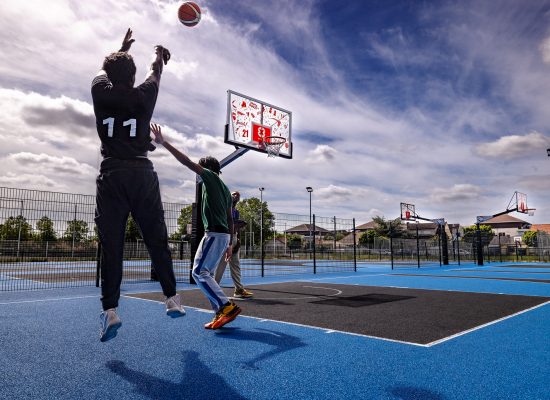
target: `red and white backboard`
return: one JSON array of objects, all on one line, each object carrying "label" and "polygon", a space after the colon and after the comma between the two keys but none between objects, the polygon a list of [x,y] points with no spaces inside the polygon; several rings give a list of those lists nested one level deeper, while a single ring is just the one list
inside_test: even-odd
[{"label": "red and white backboard", "polygon": [[267,153],[264,139],[269,136],[278,137],[282,137],[285,141],[281,146],[278,156],[286,158],[292,158],[292,145],[291,136],[292,114],[291,112],[245,95],[228,90],[227,118],[224,142],[239,147],[245,147],[257,151]]},{"label": "red and white backboard", "polygon": [[410,221],[414,221],[416,220],[415,205],[413,204],[404,203],[400,203],[401,213],[401,220]]}]

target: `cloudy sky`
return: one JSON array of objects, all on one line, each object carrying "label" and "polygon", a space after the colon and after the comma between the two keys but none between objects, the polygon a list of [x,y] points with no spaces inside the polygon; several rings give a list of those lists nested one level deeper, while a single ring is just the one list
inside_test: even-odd
[{"label": "cloudy sky", "polygon": [[[170,48],[173,57],[164,72],[154,118],[175,145],[196,160],[207,153],[222,159],[235,149],[223,142],[228,88],[266,101],[293,112],[294,159],[272,159],[252,150],[225,168],[222,177],[232,190],[240,190],[243,197],[259,196],[258,186],[264,187],[263,196],[272,211],[308,215],[310,198],[304,187],[313,186],[312,209],[319,216],[355,217],[359,225],[376,215],[397,218],[400,202],[414,203],[420,216],[471,225],[477,216],[504,211],[515,190],[528,194],[528,206],[538,208],[534,217],[515,215],[532,223],[550,223],[550,160],[545,153],[550,144],[550,0],[381,1],[249,0],[200,0],[204,15],[199,25],[187,29],[176,19],[179,2],[160,0],[35,1],[3,0],[0,4],[0,44],[4,54],[0,63],[0,104],[4,120],[0,126],[0,186],[88,194],[93,194],[100,157],[89,86],[107,53],[117,50],[128,27],[133,28],[135,41],[131,51],[138,67],[137,80],[145,78],[155,43]],[[160,147],[150,155],[160,177],[164,201],[188,203],[194,200],[194,176]]]}]

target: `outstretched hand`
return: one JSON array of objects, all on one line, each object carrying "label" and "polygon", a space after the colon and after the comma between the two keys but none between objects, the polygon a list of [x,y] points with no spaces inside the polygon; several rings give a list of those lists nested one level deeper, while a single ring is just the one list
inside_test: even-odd
[{"label": "outstretched hand", "polygon": [[160,57],[163,61],[165,66],[167,64],[171,57],[171,54],[169,50],[165,48],[161,45],[157,45],[156,47],[155,45],[155,51],[157,55],[157,59]]},{"label": "outstretched hand", "polygon": [[150,127],[151,129],[151,131],[154,135],[154,141],[159,144],[164,144],[164,139],[162,135],[161,128],[160,126],[154,123],[151,123]]},{"label": "outstretched hand", "polygon": [[128,28],[128,29],[123,40],[122,45],[119,51],[122,52],[128,52],[135,39],[132,39],[132,32],[131,28]]}]

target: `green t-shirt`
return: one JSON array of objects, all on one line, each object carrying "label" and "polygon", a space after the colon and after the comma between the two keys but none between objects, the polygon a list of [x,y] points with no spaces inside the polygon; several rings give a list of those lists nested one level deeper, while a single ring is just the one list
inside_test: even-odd
[{"label": "green t-shirt", "polygon": [[227,187],[217,174],[208,169],[203,168],[203,173],[200,175],[203,181],[202,186],[202,218],[205,231],[209,230],[229,232],[227,220],[227,209],[232,207],[232,202],[231,195]]}]

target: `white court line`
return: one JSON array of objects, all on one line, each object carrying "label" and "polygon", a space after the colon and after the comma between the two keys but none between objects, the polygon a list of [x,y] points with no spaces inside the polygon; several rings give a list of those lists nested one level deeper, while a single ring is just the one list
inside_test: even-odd
[{"label": "white court line", "polygon": [[472,332],[495,324],[511,318],[522,314],[541,307],[550,304],[550,301],[546,302],[510,315],[473,328],[469,329],[447,337],[438,340],[427,344],[426,347],[431,347],[442,343],[447,341],[464,335]]},{"label": "white court line", "polygon": [[0,305],[20,304],[27,303],[47,302],[51,301],[72,300],[82,299],[89,298],[99,298],[99,296],[97,295],[92,295],[88,296],[71,297],[57,298],[46,299],[34,300],[28,300],[20,301],[6,302],[0,303]]}]

